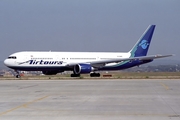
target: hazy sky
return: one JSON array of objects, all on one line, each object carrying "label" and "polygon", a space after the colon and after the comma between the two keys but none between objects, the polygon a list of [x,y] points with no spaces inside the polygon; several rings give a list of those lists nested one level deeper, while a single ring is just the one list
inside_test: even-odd
[{"label": "hazy sky", "polygon": [[168,59],[180,60],[180,0],[0,0],[0,42],[1,40],[0,49],[0,60],[3,60],[11,54],[15,52],[28,50],[33,51],[51,50],[54,51],[97,51],[124,52],[129,51],[139,38],[149,24],[153,24],[157,25],[155,30],[150,48],[148,54],[176,54],[176,56]]}]

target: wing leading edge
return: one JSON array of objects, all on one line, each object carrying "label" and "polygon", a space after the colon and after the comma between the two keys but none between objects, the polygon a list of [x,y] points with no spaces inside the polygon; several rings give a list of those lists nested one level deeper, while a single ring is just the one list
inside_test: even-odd
[{"label": "wing leading edge", "polygon": [[117,63],[127,61],[133,61],[137,60],[141,61],[146,60],[154,60],[155,59],[167,57],[173,56],[175,55],[170,54],[172,55],[152,55],[148,56],[134,57],[127,58],[115,59],[102,60],[92,61],[87,62],[83,63],[70,63],[66,66],[71,66],[71,67],[76,65],[79,64],[90,64],[92,66],[97,68],[98,67],[102,67],[109,63]]},{"label": "wing leading edge", "polygon": [[93,64],[104,64],[113,63],[116,62],[114,63],[118,62],[116,63],[130,60],[132,61],[135,60],[140,60],[138,61],[145,60],[151,60],[161,58],[173,56],[174,55],[152,55],[148,56],[136,57],[125,58],[121,59],[114,59],[104,60],[89,62],[93,67]]}]

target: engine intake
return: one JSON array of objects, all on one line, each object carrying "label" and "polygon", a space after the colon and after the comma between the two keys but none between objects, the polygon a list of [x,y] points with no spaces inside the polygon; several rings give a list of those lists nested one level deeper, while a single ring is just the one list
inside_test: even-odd
[{"label": "engine intake", "polygon": [[87,64],[78,64],[74,66],[74,73],[77,74],[82,74],[85,73],[83,74],[90,73],[93,69],[93,67],[91,65]]}]

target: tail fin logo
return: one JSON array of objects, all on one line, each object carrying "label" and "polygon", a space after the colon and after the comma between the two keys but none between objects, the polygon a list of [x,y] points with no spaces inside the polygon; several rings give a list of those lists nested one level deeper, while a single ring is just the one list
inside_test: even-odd
[{"label": "tail fin logo", "polygon": [[142,40],[140,44],[138,45],[142,47],[142,49],[147,49],[147,48],[149,44],[147,40]]}]

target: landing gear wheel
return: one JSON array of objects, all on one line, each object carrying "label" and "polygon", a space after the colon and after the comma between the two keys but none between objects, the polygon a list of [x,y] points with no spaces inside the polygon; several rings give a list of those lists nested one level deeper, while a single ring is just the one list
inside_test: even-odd
[{"label": "landing gear wheel", "polygon": [[91,72],[90,77],[100,77],[100,73],[92,73]]},{"label": "landing gear wheel", "polygon": [[18,71],[16,70],[15,69],[16,75],[15,74],[16,78],[20,78],[21,77]]},{"label": "landing gear wheel", "polygon": [[80,77],[80,74],[71,74],[71,77]]},{"label": "landing gear wheel", "polygon": [[20,75],[16,75],[16,78],[20,78]]}]

